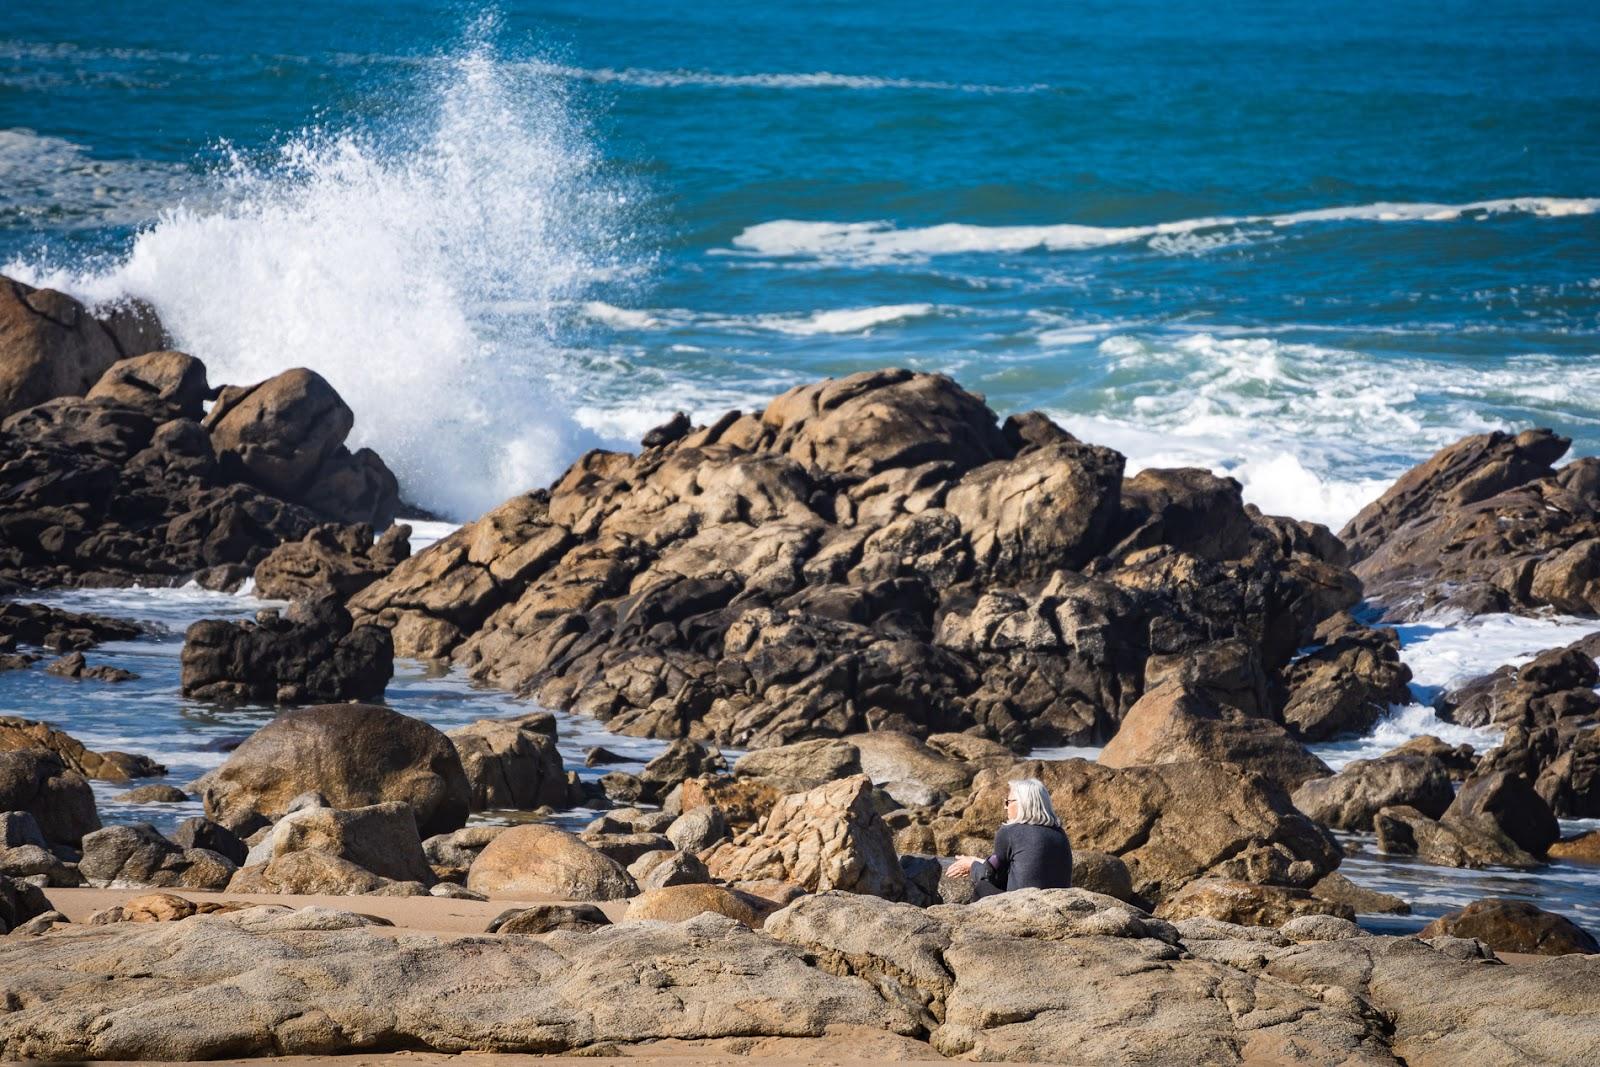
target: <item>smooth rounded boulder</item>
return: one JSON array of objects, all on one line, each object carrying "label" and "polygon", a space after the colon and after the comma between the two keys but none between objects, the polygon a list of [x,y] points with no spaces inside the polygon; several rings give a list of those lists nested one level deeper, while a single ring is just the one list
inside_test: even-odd
[{"label": "smooth rounded boulder", "polygon": [[622,865],[584,843],[576,836],[548,826],[529,824],[510,828],[496,836],[474,860],[468,874],[467,889],[490,896],[513,897],[532,895],[582,901],[619,900],[637,894],[637,885]]},{"label": "smooth rounded boulder", "polygon": [[[649,890],[630,901],[623,917],[624,921],[654,920],[680,923],[705,912],[725,916],[753,929],[761,928],[767,914],[776,909],[766,902],[721,886],[707,884],[670,885]],[[769,905],[764,909],[757,906],[758,902]]]},{"label": "smooth rounded boulder", "polygon": [[1562,915],[1546,911],[1524,901],[1484,898],[1436,919],[1417,935],[1422,938],[1445,936],[1479,939],[1497,952],[1513,952],[1540,955],[1591,954],[1600,953],[1600,945],[1593,936]]},{"label": "smooth rounded boulder", "polygon": [[91,787],[82,775],[67,768],[57,754],[41,749],[24,749],[17,751],[0,752],[0,810],[25,812],[31,815],[47,841],[77,846],[85,836],[101,827]]},{"label": "smooth rounded boulder", "polygon": [[38,289],[0,275],[0,418],[60,396],[82,396],[122,354],[112,334],[77,300],[53,289]]},{"label": "smooth rounded boulder", "polygon": [[219,769],[202,778],[206,816],[231,830],[247,831],[283,816],[294,798],[306,792],[319,791],[333,808],[356,808],[395,800],[411,805],[422,837],[448,833],[464,825],[470,808],[470,787],[454,747],[443,733],[423,722],[375,705],[333,704],[287,711],[249,737]]},{"label": "smooth rounded boulder", "polygon": [[226,466],[235,466],[250,481],[282,498],[297,499],[323,463],[337,451],[354,425],[353,412],[323,376],[304,368],[295,368],[253,386],[225,389],[204,421],[219,459]]}]

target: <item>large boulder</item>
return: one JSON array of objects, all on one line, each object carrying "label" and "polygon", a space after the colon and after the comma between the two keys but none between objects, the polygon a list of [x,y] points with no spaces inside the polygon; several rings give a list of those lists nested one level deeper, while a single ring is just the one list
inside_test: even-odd
[{"label": "large boulder", "polygon": [[537,712],[514,720],[480,720],[447,733],[459,756],[471,787],[472,807],[475,811],[503,808],[529,810],[542,806],[565,807],[568,800],[568,784],[563,762],[556,744],[554,722],[549,713]]},{"label": "large boulder", "polygon": [[320,792],[334,808],[356,808],[395,800],[411,805],[422,836],[448,833],[464,825],[470,807],[470,787],[450,739],[430,725],[379,706],[338,703],[283,712],[239,746],[222,766],[201,779],[206,816],[234,831],[261,826],[286,814],[292,800],[307,792]]},{"label": "large boulder", "polygon": [[1413,855],[1425,862],[1445,866],[1476,868],[1495,866],[1529,869],[1539,866],[1539,860],[1506,835],[1495,822],[1487,819],[1434,820],[1414,808],[1401,805],[1382,809],[1372,817],[1379,851],[1394,855]]},{"label": "large boulder", "polygon": [[72,297],[51,289],[37,289],[0,275],[0,419],[37,404],[62,396],[82,396],[123,353],[109,330]]},{"label": "large boulder", "polygon": [[354,525],[325,524],[315,527],[302,540],[284,543],[273,550],[255,569],[256,594],[269,599],[317,601],[334,597],[343,602],[390,571],[410,555],[410,526],[392,526],[376,541],[371,526],[363,523]]},{"label": "large boulder", "polygon": [[183,694],[196,698],[246,702],[313,703],[380,698],[393,674],[394,647],[389,631],[376,625],[353,625],[350,615],[337,601],[296,602],[285,615],[272,608],[259,611],[254,621],[204,619],[187,628],[181,658]]},{"label": "large boulder", "polygon": [[1564,916],[1546,911],[1524,901],[1484,898],[1434,920],[1418,935],[1423,938],[1438,937],[1477,938],[1495,951],[1554,956],[1572,953],[1591,954],[1600,953],[1600,945],[1593,936]]},{"label": "large boulder", "polygon": [[281,497],[294,500],[309,485],[318,468],[341,446],[355,423],[352,411],[328,382],[313,371],[297,367],[253,386],[225,388],[203,421],[220,461],[240,471],[246,479]]},{"label": "large boulder", "polygon": [[77,846],[86,835],[101,827],[91,787],[82,775],[69,769],[55,753],[43,749],[32,748],[0,753],[0,811],[21,811],[31,815],[46,841]]},{"label": "large boulder", "polygon": [[200,420],[204,414],[203,406],[209,391],[206,369],[201,361],[185,353],[174,351],[159,351],[119,361],[108,368],[87,392],[88,400],[103,400],[144,412],[159,424],[176,419]]},{"label": "large boulder", "polygon": [[363,807],[349,808],[308,807],[291,812],[275,823],[263,848],[269,863],[297,852],[315,852],[348,861],[378,876],[396,881],[417,881],[430,886],[436,879],[423,850],[412,807],[404,802],[392,801]]},{"label": "large boulder", "polygon": [[1031,777],[1042,779],[1075,850],[1098,852],[1120,857],[1130,870],[1134,892],[1155,903],[1201,876],[1307,889],[1339,865],[1341,854],[1333,838],[1296,810],[1282,789],[1260,776],[1227,764],[1196,762],[1116,769],[1078,759],[1060,761],[1020,761],[1006,772],[982,771],[959,815],[941,815],[931,826],[943,853],[974,852],[985,846],[1003,820],[1009,779]]},{"label": "large boulder", "polygon": [[790,882],[814,892],[836,889],[898,899],[905,893],[905,881],[890,832],[873,806],[871,781],[863,775],[843,779],[779,799],[764,819],[732,840],[717,845],[703,857],[712,876],[726,880],[775,879]]},{"label": "large boulder", "polygon": [[1431,755],[1391,754],[1377,759],[1352,761],[1333,776],[1310,779],[1299,785],[1291,795],[1296,807],[1317,822],[1336,829],[1349,830],[1371,830],[1375,813],[1386,807],[1409,806],[1432,818],[1441,818],[1454,799],[1454,791],[1449,773],[1443,762]]},{"label": "large boulder", "polygon": [[1561,835],[1556,818],[1545,801],[1522,776],[1502,771],[1469,779],[1462,785],[1442,817],[1446,822],[1483,821],[1491,823],[1521,848],[1534,856],[1542,856]]},{"label": "large boulder", "polygon": [[565,900],[590,901],[617,900],[637,894],[635,881],[621,864],[590,847],[575,835],[547,826],[530,824],[515,826],[497,835],[472,862],[466,888],[485,895],[503,897],[547,896]]},{"label": "large boulder", "polygon": [[78,870],[87,879],[102,885],[220,890],[228,884],[236,869],[233,863],[221,855],[204,849],[186,849],[168,840],[148,823],[107,827],[88,834],[82,839],[82,855]]},{"label": "large boulder", "polygon": [[1117,732],[1098,757],[1100,764],[1115,768],[1199,761],[1229,762],[1262,775],[1286,789],[1294,789],[1309,780],[1330,775],[1331,769],[1275,723],[1220,706],[1178,682],[1145,693],[1130,709]]},{"label": "large boulder", "polygon": [[816,784],[863,773],[859,749],[847,740],[832,738],[821,738],[771,748],[755,749],[739,757],[733,765],[732,772],[737,777],[788,779]]},{"label": "large boulder", "polygon": [[328,853],[316,851],[302,851],[289,853],[266,862],[243,866],[236,871],[225,889],[230,893],[345,895],[381,894],[396,884],[350,861]]},{"label": "large boulder", "polygon": [[1588,717],[1600,712],[1600,698],[1594,691],[1600,679],[1590,638],[1568,646],[1547,650],[1521,666],[1504,666],[1439,695],[1433,704],[1443,719],[1467,726],[1514,726],[1534,727],[1552,725],[1563,719]]},{"label": "large boulder", "polygon": [[1494,611],[1534,613],[1544,609],[1591,615],[1600,610],[1600,479],[1595,460],[1583,458],[1557,471],[1553,464],[1566,453],[1571,441],[1546,429],[1531,429],[1515,435],[1497,432],[1463,438],[1406,473],[1377,500],[1365,508],[1341,531],[1369,597],[1393,619],[1415,618],[1423,612],[1446,609],[1475,613]]},{"label": "large boulder", "polygon": [[705,913],[720,915],[754,929],[761,927],[768,913],[777,909],[768,902],[716,885],[698,884],[694,885],[677,885],[651,889],[630,900],[623,918],[629,921],[653,920],[671,922],[681,922]]},{"label": "large boulder", "polygon": [[861,769],[874,783],[913,782],[948,792],[966,789],[978,769],[938,752],[917,737],[898,731],[879,731],[851,736],[848,740],[857,750]]}]

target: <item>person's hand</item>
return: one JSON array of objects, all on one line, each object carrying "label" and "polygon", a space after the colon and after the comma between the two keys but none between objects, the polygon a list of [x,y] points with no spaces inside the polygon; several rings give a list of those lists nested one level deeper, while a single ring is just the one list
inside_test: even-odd
[{"label": "person's hand", "polygon": [[947,874],[952,877],[960,878],[968,876],[973,865],[983,861],[977,857],[967,856],[958,856],[947,870]]}]

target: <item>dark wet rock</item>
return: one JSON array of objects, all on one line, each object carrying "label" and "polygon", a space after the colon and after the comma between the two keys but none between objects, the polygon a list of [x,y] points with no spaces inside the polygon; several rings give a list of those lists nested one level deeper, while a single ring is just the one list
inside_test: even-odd
[{"label": "dark wet rock", "polygon": [[1476,768],[1475,775],[1483,777],[1503,772],[1531,781],[1534,790],[1555,815],[1566,818],[1590,818],[1600,816],[1600,733],[1595,719],[1564,718],[1544,726],[1529,726],[1520,722],[1512,724],[1506,731],[1501,744],[1484,756]]},{"label": "dark wet rock", "polygon": [[1178,684],[1168,684],[1144,694],[1128,712],[1117,734],[1102,751],[1097,761],[1106,767],[1118,768],[1198,761],[1231,763],[1264,776],[1289,791],[1310,780],[1331,775],[1331,769],[1275,723],[1216,705],[1206,696]]},{"label": "dark wet rock", "polygon": [[188,696],[217,700],[310,703],[380,697],[392,676],[394,651],[389,631],[373,625],[353,626],[349,613],[334,600],[295,603],[287,614],[264,608],[254,621],[202,620],[187,628],[182,655],[182,692]]},{"label": "dark wet rock", "polygon": [[469,811],[470,787],[455,749],[447,737],[432,726],[382,707],[356,704],[335,704],[286,711],[252,735],[223,765],[200,780],[207,817],[235,832],[247,833],[284,815],[295,798],[310,790],[320,791],[332,807],[353,808],[397,800],[411,805],[421,835],[446,834],[463,826]]},{"label": "dark wet rock", "polygon": [[1522,849],[1535,856],[1543,856],[1549,846],[1560,838],[1559,825],[1549,806],[1522,776],[1502,771],[1469,779],[1462,785],[1442,818],[1448,822],[1485,821],[1493,824]]},{"label": "dark wet rock", "polygon": [[326,524],[315,527],[303,539],[278,546],[255,568],[256,595],[270,599],[319,601],[330,597],[345,600],[387,573],[410,555],[409,539],[411,527],[404,525],[392,526],[374,541],[372,528],[364,523],[355,525]]},{"label": "dark wet rock", "polygon": [[1284,672],[1283,683],[1286,695],[1281,718],[1293,734],[1308,742],[1366,734],[1393,706],[1410,703],[1411,670],[1400,661],[1398,636],[1392,629],[1365,627],[1343,613],[1321,624],[1315,637],[1320,647],[1291,663]]},{"label": "dark wet rock", "polygon": [[1409,806],[1432,818],[1441,818],[1454,799],[1454,792],[1448,770],[1440,760],[1430,756],[1403,754],[1351,762],[1333,776],[1308,780],[1293,791],[1292,798],[1296,807],[1317,822],[1336,829],[1351,830],[1371,830],[1376,812],[1390,806]]},{"label": "dark wet rock", "polygon": [[[321,520],[389,525],[399,496],[392,475],[368,449],[352,454],[342,443],[349,421],[317,415],[326,400],[335,412],[344,405],[330,389],[294,388],[295,372],[245,389],[227,389],[201,425],[203,399],[208,393],[203,365],[181,352],[155,351],[103,365],[93,376],[12,409],[0,401],[0,456],[7,492],[0,497],[0,588],[178,582],[201,573],[216,575],[253,567],[282,542],[300,540]],[[14,285],[0,279],[0,306]],[[117,351],[108,333],[104,344]]]},{"label": "dark wet rock", "polygon": [[136,624],[100,615],[76,613],[41,604],[15,602],[0,604],[0,646],[9,648],[19,644],[37,645],[58,652],[85,650],[104,641],[133,639],[143,631]]},{"label": "dark wet rock", "polygon": [[1425,938],[1443,936],[1478,939],[1497,952],[1510,952],[1555,956],[1572,953],[1591,954],[1600,953],[1600,945],[1593,936],[1562,915],[1549,912],[1523,901],[1486,898],[1434,920],[1417,936]]},{"label": "dark wet rock", "polygon": [[1544,428],[1514,435],[1499,432],[1463,438],[1405,474],[1385,494],[1358,514],[1342,531],[1369,599],[1383,607],[1389,619],[1412,619],[1426,611],[1447,608],[1474,614],[1496,611],[1531,613],[1546,609],[1591,616],[1600,610],[1600,486],[1595,459],[1580,459],[1558,470],[1552,465],[1566,453],[1571,441]]},{"label": "dark wet rock", "polygon": [[642,799],[654,803],[684,780],[707,774],[725,771],[727,766],[720,753],[696,742],[680,738],[668,746],[666,750],[649,761],[637,776],[643,787]]},{"label": "dark wet rock", "polygon": [[1469,726],[1520,724],[1529,727],[1549,725],[1565,718],[1583,718],[1600,713],[1600,697],[1593,691],[1600,678],[1592,650],[1584,649],[1581,643],[1545,651],[1519,668],[1507,665],[1441,695],[1433,704],[1443,719]]},{"label": "dark wet rock", "polygon": [[540,904],[527,907],[509,909],[494,918],[486,929],[488,933],[535,935],[561,931],[585,931],[611,925],[610,920],[601,909],[592,904]]},{"label": "dark wet rock", "polygon": [[585,751],[585,766],[590,768],[609,765],[624,761],[626,758],[601,746],[593,746]]},{"label": "dark wet rock", "polygon": [[20,879],[0,875],[0,933],[10,933],[36,917],[52,911],[53,905],[38,887]]},{"label": "dark wet rock", "polygon": [[535,696],[546,706],[591,713],[617,732],[765,748],[813,738],[895,730],[917,735],[970,731],[1012,745],[1104,742],[1144,690],[1148,660],[1237,641],[1245,684],[1260,705],[1265,685],[1313,635],[1318,623],[1359,599],[1359,585],[1343,564],[1343,548],[1322,528],[1264,516],[1240,505],[1237,484],[1195,471],[1145,472],[1124,484],[1122,456],[1073,439],[1036,414],[999,429],[983,401],[940,376],[883,370],[798,388],[775,400],[760,417],[733,413],[710,426],[665,434],[639,455],[592,451],[550,489],[517,497],[405,562],[350,600],[355,615],[391,628],[399,654],[451,659],[482,679]]},{"label": "dark wet rock", "polygon": [[82,652],[71,652],[48,664],[45,668],[46,672],[60,677],[83,680],[92,680],[114,683],[134,680],[140,677],[133,672],[105,664],[90,666]]}]

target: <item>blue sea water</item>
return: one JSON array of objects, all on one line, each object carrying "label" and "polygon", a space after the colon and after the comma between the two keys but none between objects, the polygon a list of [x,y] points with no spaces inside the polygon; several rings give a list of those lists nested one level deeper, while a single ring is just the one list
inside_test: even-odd
[{"label": "blue sea water", "polygon": [[[213,384],[249,382],[300,364],[325,374],[357,410],[357,438],[385,455],[411,499],[458,522],[555,475],[586,446],[626,443],[678,408],[704,418],[820,376],[896,364],[949,372],[1004,413],[1042,407],[1084,438],[1120,448],[1133,465],[1197,463],[1234,475],[1266,510],[1340,524],[1412,462],[1465,433],[1548,424],[1574,437],[1578,454],[1600,453],[1600,6],[1576,1],[1184,5],[1141,0],[1065,4],[813,3],[805,5],[369,2],[114,5],[60,0],[8,9],[0,23],[0,271],[101,302],[134,295],[154,303],[181,347],[206,360]],[[191,591],[66,593],[72,607],[164,620],[169,633],[90,654],[144,675],[120,688],[61,680],[36,670],[0,675],[0,708],[50,719],[95,746],[152,752],[181,784],[223,759],[218,745],[264,722],[270,708],[230,710],[176,697],[176,633],[200,614],[242,614],[257,605]],[[1420,918],[1489,892],[1522,895],[1600,923],[1600,876],[1562,864],[1531,876],[1447,871],[1375,857],[1365,841],[1350,875],[1412,898]],[[1457,681],[1580,635],[1589,622],[1494,619],[1403,635],[1410,665],[1429,686]],[[513,711],[510,700],[402,662],[387,700],[444,727]],[[1398,709],[1370,737],[1318,750],[1335,765],[1445,726],[1420,704]],[[99,791],[106,818],[169,821],[192,810],[131,806]],[[569,766],[594,739],[593,724],[562,719]],[[651,749],[613,738],[634,764]]]},{"label": "blue sea water", "polygon": [[328,376],[357,407],[358,434],[391,459],[412,498],[460,520],[554,474],[585,445],[632,438],[676,407],[701,415],[760,402],[795,381],[889,363],[949,371],[1005,411],[1045,407],[1083,436],[1121,447],[1135,464],[1198,462],[1235,474],[1263,507],[1338,524],[1416,458],[1468,431],[1548,423],[1600,452],[1600,9],[1583,2],[1280,5],[845,3],[803,5],[369,2],[127,5],[68,1],[13,9],[0,27],[0,265],[102,299],[130,293],[154,300],[182,343],[229,381],[308,363]]}]

